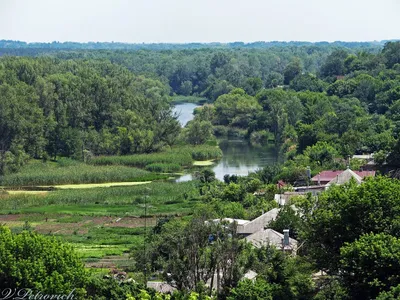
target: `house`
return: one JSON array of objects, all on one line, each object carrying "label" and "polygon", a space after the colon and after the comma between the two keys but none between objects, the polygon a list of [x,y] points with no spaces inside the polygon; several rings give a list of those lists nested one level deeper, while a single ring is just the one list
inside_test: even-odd
[{"label": "house", "polygon": [[224,222],[230,224],[234,222],[237,224],[237,230],[236,228],[237,233],[245,236],[264,229],[271,221],[275,220],[279,212],[280,208],[274,208],[251,221],[249,220],[236,219],[230,218],[214,219],[210,221],[206,221],[206,223],[212,222],[215,223],[222,223]]},{"label": "house", "polygon": [[353,179],[355,180],[357,184],[361,184],[363,180],[363,177],[362,177],[350,169],[349,168],[339,174],[325,185],[328,186],[329,186],[334,184],[339,185],[345,184],[346,183]]},{"label": "house", "polygon": [[212,222],[216,224],[219,223],[226,223],[230,224],[234,222],[239,226],[239,225],[243,225],[250,222],[249,220],[238,219],[228,218],[223,218],[221,219],[214,219],[210,221],[206,221],[208,224],[208,222]]},{"label": "house", "polygon": [[[317,185],[325,185],[329,183],[340,175],[348,170],[357,175],[356,180],[357,180],[359,176],[362,180],[363,179],[368,176],[374,177],[376,172],[374,171],[353,171],[348,168],[344,171],[338,170],[340,171],[332,171],[330,170],[321,172],[315,176],[311,178],[311,182]],[[344,174],[341,178],[345,178],[348,174]],[[352,177],[354,177],[353,174]]]},{"label": "house", "polygon": [[268,228],[263,230],[256,232],[246,237],[246,240],[256,247],[259,248],[266,245],[271,245],[286,252],[286,251],[292,253],[296,253],[298,245],[298,241],[289,237],[289,229],[284,230],[284,235],[272,229]]},{"label": "house", "polygon": [[[279,208],[274,208],[251,221],[246,220],[227,218],[210,220],[205,223],[217,223],[219,222],[236,223],[236,232],[242,236],[255,247],[260,247],[264,245],[272,245],[284,251],[292,253],[296,253],[298,243],[295,239],[289,238],[289,230],[284,230],[284,235],[272,229],[267,228],[270,223],[276,219],[280,210]],[[296,212],[296,209],[293,205],[292,207]]]},{"label": "house", "polygon": [[148,282],[147,283],[147,287],[155,290],[158,292],[165,294],[171,294],[177,289],[175,288],[166,282],[160,282],[150,281]]},{"label": "house", "polygon": [[276,219],[279,212],[279,208],[275,208],[265,213],[253,220],[242,224],[238,224],[237,227],[237,233],[244,235],[249,235],[254,233],[258,231],[262,231],[270,222]]}]

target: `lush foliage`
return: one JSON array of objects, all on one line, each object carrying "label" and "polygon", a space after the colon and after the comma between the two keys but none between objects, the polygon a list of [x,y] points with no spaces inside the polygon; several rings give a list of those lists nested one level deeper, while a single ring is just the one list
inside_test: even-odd
[{"label": "lush foliage", "polygon": [[383,290],[387,290],[400,284],[400,275],[398,271],[400,267],[400,240],[388,234],[368,234],[362,236],[356,241],[346,245],[341,248],[341,267],[344,283],[349,289],[352,297],[360,297],[366,299],[374,298]]},{"label": "lush foliage", "polygon": [[0,137],[0,173],[12,171],[22,164],[26,155],[37,158],[57,157],[59,155],[85,159],[92,154],[124,154],[149,152],[156,151],[174,143],[180,128],[175,116],[172,115],[169,100],[169,89],[161,82],[132,74],[127,69],[103,61],[75,61],[46,58],[31,59],[5,57],[0,60],[0,128],[2,133]]},{"label": "lush foliage", "polygon": [[14,234],[6,227],[0,227],[0,287],[4,289],[7,288],[31,288],[44,294],[63,294],[68,295],[74,288],[77,296],[82,295],[88,281],[88,274],[79,258],[74,251],[72,247],[53,238],[45,237],[31,232],[25,231],[19,234]]}]

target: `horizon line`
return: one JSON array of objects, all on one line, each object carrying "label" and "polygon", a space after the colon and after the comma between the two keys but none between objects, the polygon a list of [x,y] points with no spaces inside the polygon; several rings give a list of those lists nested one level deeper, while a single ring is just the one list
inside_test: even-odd
[{"label": "horizon line", "polygon": [[31,42],[15,39],[17,40],[9,39],[0,39],[0,42],[15,42],[27,44],[63,44],[67,43],[86,44],[102,44],[100,43],[109,44],[143,45],[162,44],[174,44],[178,45],[193,44],[236,44],[234,43],[243,44],[266,43],[308,43],[312,44],[321,43],[327,43],[331,44],[338,43],[380,43],[392,41],[400,41],[400,37],[395,39],[371,40],[353,40],[349,41],[345,40],[337,40],[333,41],[321,40],[316,41],[298,40],[292,40],[288,41],[282,40],[275,40],[241,41],[219,42],[220,41],[206,42],[195,41],[181,42],[133,42],[111,41],[90,41],[81,42],[70,40],[60,41],[56,40],[50,41],[29,41]]}]

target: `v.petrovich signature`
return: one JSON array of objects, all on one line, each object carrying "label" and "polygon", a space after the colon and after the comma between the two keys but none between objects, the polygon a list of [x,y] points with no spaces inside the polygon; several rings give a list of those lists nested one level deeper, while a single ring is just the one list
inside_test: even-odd
[{"label": "v.petrovich signature", "polygon": [[74,299],[74,293],[75,289],[74,289],[68,294],[45,294],[39,291],[35,291],[31,289],[22,289],[10,288],[6,288],[2,290],[0,290],[0,300],[4,300],[8,299],[19,300],[25,299],[34,300],[70,300]]}]

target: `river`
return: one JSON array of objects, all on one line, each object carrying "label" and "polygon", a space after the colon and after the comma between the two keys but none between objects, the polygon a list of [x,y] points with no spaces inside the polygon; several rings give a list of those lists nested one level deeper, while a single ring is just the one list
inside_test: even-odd
[{"label": "river", "polygon": [[[277,162],[277,153],[274,147],[270,146],[254,146],[242,139],[223,138],[219,140],[219,145],[223,153],[222,159],[218,160],[212,168],[216,175],[217,179],[222,180],[225,174],[245,176],[249,173],[275,163]],[[182,104],[178,104],[174,107],[174,111],[180,113],[179,120],[182,126],[194,118],[193,110],[200,105],[189,103],[184,103]],[[185,174],[177,179],[177,182],[192,180],[192,174]]]},{"label": "river", "polygon": [[181,103],[183,104],[178,104],[173,107],[173,112],[178,114],[179,115],[178,120],[180,123],[183,128],[189,121],[191,121],[194,117],[193,112],[195,108],[201,106],[196,104],[190,103]]}]

